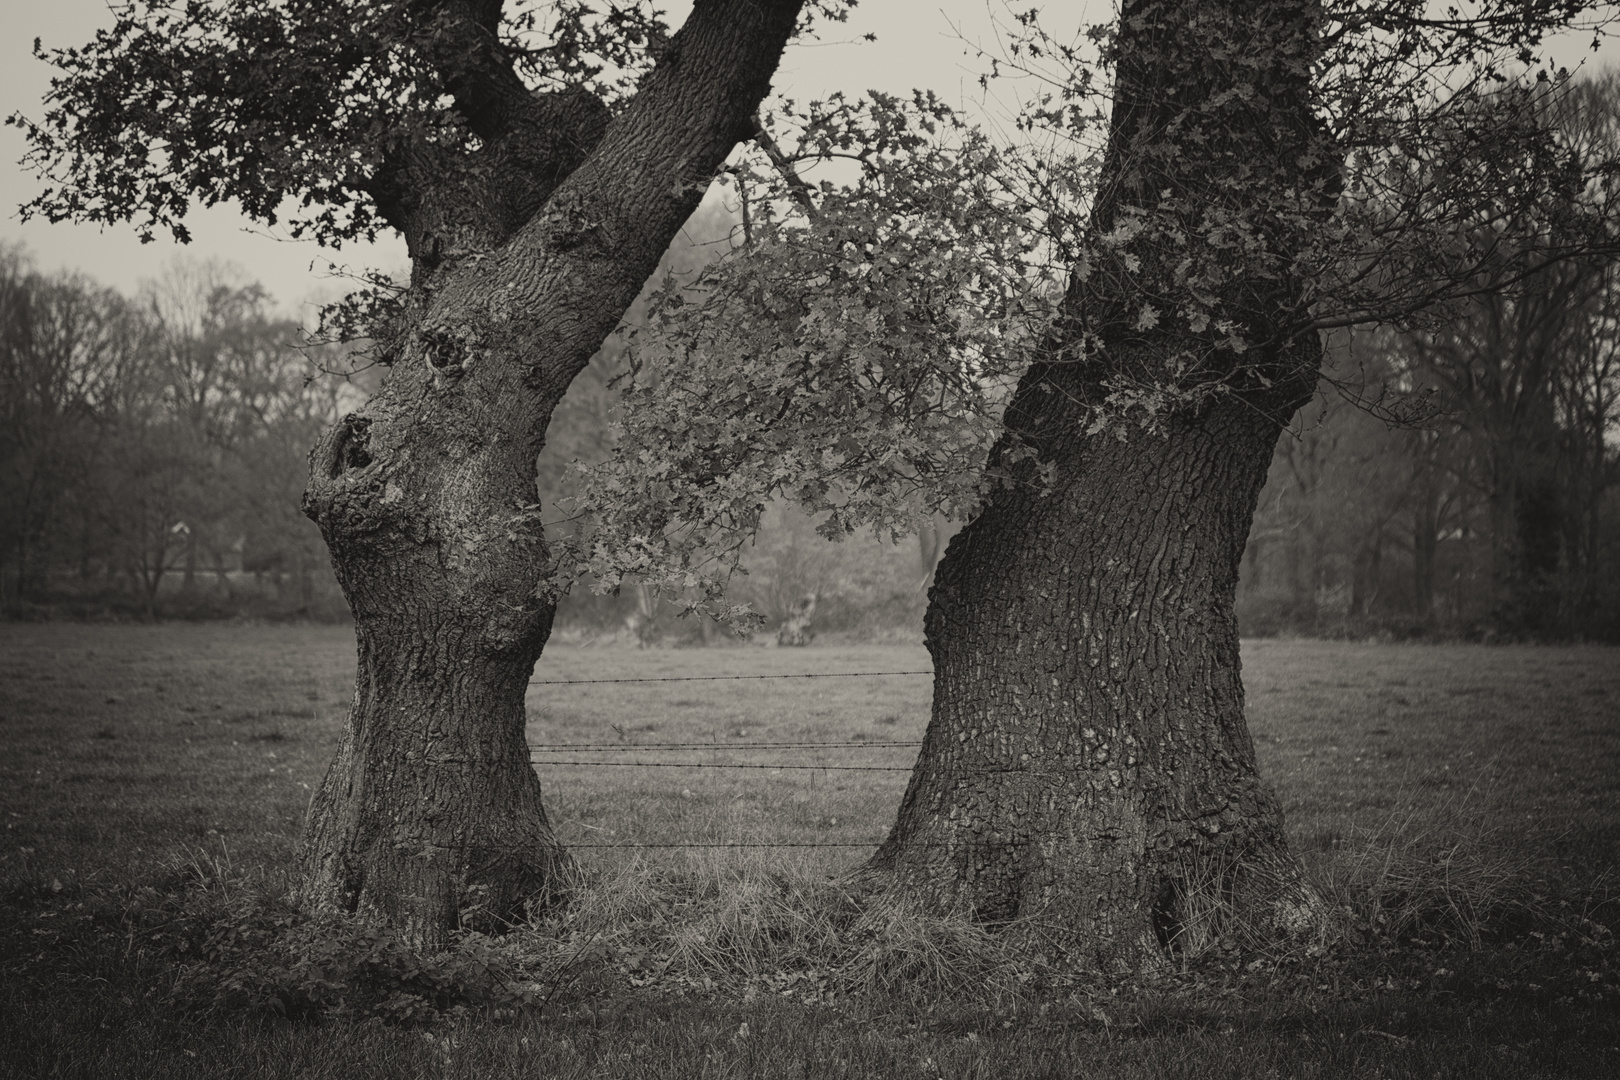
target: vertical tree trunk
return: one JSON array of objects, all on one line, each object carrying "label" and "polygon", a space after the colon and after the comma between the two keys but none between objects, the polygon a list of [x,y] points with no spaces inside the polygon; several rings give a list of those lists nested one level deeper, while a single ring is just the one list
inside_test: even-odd
[{"label": "vertical tree trunk", "polygon": [[1353,558],[1351,570],[1351,593],[1347,613],[1349,617],[1359,619],[1366,614],[1372,569],[1374,562],[1374,546],[1370,543],[1359,548]]},{"label": "vertical tree trunk", "polygon": [[1491,574],[1494,597],[1490,614],[1495,630],[1511,636],[1544,633],[1556,623],[1556,596],[1552,579],[1560,567],[1562,508],[1557,472],[1550,455],[1534,436],[1520,432],[1518,442],[1502,446],[1493,455],[1492,480],[1488,501],[1491,536]]},{"label": "vertical tree trunk", "polygon": [[[1058,339],[1022,379],[1004,420],[1040,463],[1016,460],[1005,440],[991,464],[1008,476],[950,545],[936,573],[925,626],[936,673],[931,720],[894,828],[862,874],[879,893],[999,924],[1080,966],[1111,970],[1156,962],[1166,949],[1194,953],[1222,933],[1286,934],[1309,926],[1320,905],[1288,850],[1278,800],[1258,776],[1244,716],[1234,592],[1247,536],[1282,426],[1312,394],[1322,353],[1317,334],[1281,335],[1246,356],[1249,373],[1222,375],[1223,389],[1161,415],[1161,431],[1087,435],[1088,426],[1121,372],[1170,372],[1188,358],[1218,357],[1209,340],[1163,309],[1151,329],[1138,322],[1144,296],[1173,297],[1180,250],[1139,248],[1142,272],[1075,274]],[[1123,6],[1116,45],[1116,102],[1094,229],[1106,235],[1120,209],[1171,200],[1194,236],[1206,210],[1246,188],[1208,179],[1274,170],[1297,193],[1312,182],[1299,172],[1306,144],[1322,159],[1302,82],[1314,41],[1317,7],[1308,2],[1132,0]],[[1231,304],[1250,325],[1279,325],[1296,298],[1275,277],[1232,288]],[[1064,348],[1084,332],[1089,348]]]},{"label": "vertical tree trunk", "polygon": [[297,592],[299,603],[298,612],[302,615],[308,615],[313,605],[314,591],[313,570],[308,556],[301,547],[294,558],[294,572],[296,576]]},{"label": "vertical tree trunk", "polygon": [[1245,404],[1224,403],[1173,424],[1166,436],[1119,441],[1070,435],[1049,448],[1064,480],[1049,495],[1026,487],[1004,487],[951,543],[936,573],[925,629],[935,668],[933,711],[925,742],[893,830],[871,864],[935,907],[962,908],[988,923],[1027,918],[1027,932],[1102,968],[1137,964],[1165,946],[1195,951],[1218,929],[1210,915],[1222,906],[1261,929],[1300,922],[1312,905],[1287,848],[1276,798],[1258,777],[1244,717],[1234,596],[1247,530],[1281,428]]},{"label": "vertical tree trunk", "polygon": [[1318,504],[1322,465],[1318,459],[1319,447],[1304,439],[1289,448],[1289,457],[1294,484],[1291,492],[1292,518],[1289,541],[1289,565],[1291,597],[1290,619],[1294,628],[1315,631],[1319,620],[1318,591],[1322,583],[1320,511]]},{"label": "vertical tree trunk", "polygon": [[313,806],[305,843],[305,902],[320,910],[364,910],[390,920],[412,939],[432,941],[457,922],[489,930],[522,913],[527,902],[541,906],[568,889],[573,863],[551,833],[526,741],[524,699],[532,667],[549,626],[549,609],[536,609],[503,642],[462,603],[442,607],[414,590],[421,580],[397,579],[386,588],[385,610],[356,618],[359,676],[350,724]]},{"label": "vertical tree trunk", "polygon": [[183,566],[182,589],[188,596],[195,590],[198,539],[196,527],[188,527],[186,531],[185,552]]},{"label": "vertical tree trunk", "polygon": [[1265,584],[1264,573],[1265,540],[1255,539],[1245,549],[1244,568],[1240,576],[1240,584],[1243,593],[1248,596],[1258,596]]},{"label": "vertical tree trunk", "polygon": [[30,552],[26,537],[21,529],[19,529],[15,545],[15,563],[16,567],[15,590],[15,598],[19,606],[28,599],[28,581],[29,559]]},{"label": "vertical tree trunk", "polygon": [[1518,539],[1518,554],[1515,584],[1515,605],[1518,613],[1517,622],[1532,635],[1559,634],[1567,628],[1561,625],[1559,571],[1564,562],[1562,540],[1565,508],[1558,467],[1551,446],[1539,446],[1526,463],[1524,480],[1519,485],[1514,524]]},{"label": "vertical tree trunk", "polygon": [[1416,481],[1412,523],[1413,579],[1413,613],[1420,622],[1427,624],[1433,618],[1439,526],[1439,494],[1435,481],[1433,463],[1426,458],[1421,458],[1418,467],[1420,475]]},{"label": "vertical tree trunk", "polygon": [[1365,602],[1369,612],[1382,592],[1382,553],[1386,536],[1381,526],[1373,541],[1366,567]]},{"label": "vertical tree trunk", "polygon": [[142,561],[139,565],[139,576],[144,604],[148,621],[156,622],[156,599],[167,565],[168,533],[163,524],[163,519],[159,518],[152,542],[150,552],[141,551]]},{"label": "vertical tree trunk", "polygon": [[378,186],[379,206],[405,233],[414,260],[416,299],[392,337],[392,371],[377,396],[326,434],[313,452],[304,509],[319,524],[356,623],[359,670],[349,725],[337,757],[312,801],[303,850],[302,905],[313,912],[366,912],[394,921],[418,944],[435,945],[467,917],[492,927],[568,890],[572,864],[550,830],[524,737],[526,684],[549,633],[555,606],[536,484],[536,461],[552,411],[631,302],[733,146],[747,137],[802,0],[701,0],[633,101],[604,129],[605,109],[578,95],[532,96],[513,75],[484,18],[499,5],[448,3],[435,32],[451,36],[446,52],[473,65],[454,85],[483,144],[472,161],[420,146],[408,151]]},{"label": "vertical tree trunk", "polygon": [[1301,506],[1297,522],[1291,532],[1289,554],[1291,596],[1290,617],[1294,627],[1309,632],[1316,628],[1319,618],[1317,598],[1320,570],[1316,537],[1310,523],[1309,496],[1298,499]]}]

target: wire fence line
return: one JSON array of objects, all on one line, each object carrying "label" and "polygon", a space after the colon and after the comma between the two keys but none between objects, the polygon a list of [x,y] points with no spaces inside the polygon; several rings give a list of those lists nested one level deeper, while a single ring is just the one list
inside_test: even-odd
[{"label": "wire fence line", "polygon": [[740,681],[782,679],[840,678],[934,675],[932,670],[919,671],[880,672],[808,673],[699,676],[681,676],[591,679],[558,679],[530,680],[529,685],[574,685],[710,681]]},{"label": "wire fence line", "polygon": [[668,849],[689,848],[712,849],[735,848],[763,849],[776,848],[860,848],[875,847],[882,843],[881,838],[867,841],[853,842],[643,842],[612,843],[606,842],[567,844],[569,850],[582,849]]},{"label": "wire fence line", "polygon": [[530,743],[530,751],[563,752],[575,751],[596,753],[662,751],[695,751],[740,750],[759,751],[834,748],[902,748],[917,749],[921,745],[919,741],[875,741],[856,740],[840,742],[728,742],[611,743]]},{"label": "wire fence line", "polygon": [[673,768],[694,769],[699,768],[775,770],[912,772],[911,767],[889,766],[813,764],[809,765],[783,764],[677,762],[575,761],[531,759],[531,763],[537,765]]},{"label": "wire fence line", "polygon": [[[532,743],[531,753],[600,753],[755,751],[797,751],[831,749],[919,749],[921,741],[886,741],[854,740],[830,742],[795,741],[619,743]],[[782,764],[555,759],[531,756],[531,764],[556,767],[587,766],[656,768],[698,768],[751,770],[911,772],[911,766],[838,765],[830,764]],[[877,847],[882,839],[855,841],[693,841],[568,843],[570,850],[650,849],[844,849]],[[531,679],[529,685],[586,685],[787,679],[923,676],[933,674],[932,670],[856,672],[583,679]]]}]

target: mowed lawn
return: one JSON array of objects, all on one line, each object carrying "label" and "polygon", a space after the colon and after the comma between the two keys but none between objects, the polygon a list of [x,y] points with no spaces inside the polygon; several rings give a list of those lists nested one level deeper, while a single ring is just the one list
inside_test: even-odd
[{"label": "mowed lawn", "polygon": [[[1531,950],[1546,931],[1495,948],[1488,970],[1501,995],[1449,985],[1459,960],[1431,979],[1390,978],[1388,993],[1346,1005],[1248,1008],[1217,998],[1144,1014],[1124,1029],[1085,1006],[930,1022],[910,1015],[871,1023],[862,1006],[664,996],[625,985],[535,1020],[428,1035],[364,1026],[345,1031],[178,1017],[118,986],[118,958],[62,956],[60,981],[39,981],[75,939],[68,924],[99,896],[176,888],[206,866],[278,888],[289,878],[304,808],[330,757],[352,693],[353,641],[348,628],[219,624],[136,625],[0,625],[0,918],[5,919],[0,1035],[28,1052],[0,1055],[0,1075],[97,1075],[1130,1076],[1620,1076],[1620,1027],[1567,986],[1506,979],[1502,949]],[[1475,885],[1575,908],[1569,923],[1617,918],[1609,882],[1620,863],[1620,650],[1596,647],[1413,646],[1254,640],[1243,647],[1250,722],[1264,776],[1279,789],[1297,851],[1331,895],[1349,897],[1406,857],[1457,875],[1459,904],[1482,900]],[[529,697],[530,735],[553,822],[588,871],[606,876],[630,860],[681,870],[742,862],[796,879],[828,880],[857,866],[888,827],[927,718],[930,682],[923,648],[881,645],[648,651],[555,645],[540,662]],[[1570,953],[1569,975],[1605,987],[1614,974]],[[1559,960],[1540,953],[1535,971],[1559,971]]]}]

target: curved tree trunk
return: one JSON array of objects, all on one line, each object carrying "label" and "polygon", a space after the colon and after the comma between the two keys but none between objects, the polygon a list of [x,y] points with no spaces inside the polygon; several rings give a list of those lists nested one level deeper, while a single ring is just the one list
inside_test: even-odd
[{"label": "curved tree trunk", "polygon": [[493,38],[500,6],[467,0],[436,5],[452,90],[483,147],[461,157],[431,146],[403,149],[375,185],[379,208],[406,236],[414,262],[413,296],[386,344],[392,371],[378,395],[327,433],[312,453],[305,510],[320,526],[356,622],[359,670],[347,734],[311,805],[302,854],[301,903],[310,912],[368,912],[394,921],[418,944],[440,943],[466,912],[493,926],[567,890],[572,863],[551,832],[524,738],[526,684],[549,633],[555,606],[536,487],[536,460],[552,410],[631,302],[733,146],[747,136],[802,0],[701,0],[633,101],[613,121],[586,95],[531,96]]},{"label": "curved tree trunk", "polygon": [[1061,471],[1055,490],[1005,486],[949,546],[930,596],[925,632],[935,668],[933,711],[920,757],[893,830],[871,864],[934,908],[956,908],[991,923],[1025,920],[1021,931],[1087,966],[1133,966],[1165,947],[1193,951],[1241,919],[1255,928],[1299,925],[1313,903],[1288,852],[1276,797],[1259,779],[1244,716],[1234,592],[1248,528],[1279,432],[1278,424],[1242,402],[1224,402],[1195,417],[1174,421],[1165,437],[1086,439],[1076,427],[1042,454]]},{"label": "curved tree trunk", "polygon": [[[1125,969],[1244,930],[1261,937],[1303,930],[1320,906],[1287,848],[1278,801],[1258,776],[1244,717],[1234,593],[1246,538],[1282,425],[1312,395],[1322,354],[1317,333],[1299,332],[1303,287],[1288,276],[1291,247],[1336,198],[1336,169],[1312,115],[1307,80],[1319,16],[1311,0],[1126,0],[1113,46],[1117,99],[1092,226],[1099,237],[1145,207],[1143,242],[1109,240],[1072,282],[1054,339],[1020,382],[1004,422],[1036,459],[1023,461],[1008,440],[991,457],[1004,477],[979,514],[951,543],[936,573],[925,628],[935,667],[933,713],[894,829],[862,874],[888,895],[1001,925],[1082,968]],[[1165,405],[1156,432],[1086,434],[1122,377],[1183,388],[1191,371],[1191,404]],[[1219,297],[1220,315],[1200,322],[1177,310],[1189,265]],[[1241,221],[1259,257],[1220,240],[1219,220]],[[1251,347],[1230,350],[1209,325],[1222,317],[1241,327]]]}]

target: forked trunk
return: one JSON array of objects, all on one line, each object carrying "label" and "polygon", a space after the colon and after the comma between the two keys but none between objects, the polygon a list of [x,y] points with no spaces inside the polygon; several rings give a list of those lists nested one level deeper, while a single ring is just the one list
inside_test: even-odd
[{"label": "forked trunk", "polygon": [[492,928],[568,891],[573,867],[548,824],[525,741],[525,687],[551,628],[555,604],[536,488],[536,461],[553,408],[627,309],[737,140],[747,136],[802,0],[701,0],[617,118],[586,93],[532,94],[517,77],[491,22],[501,5],[451,1],[433,6],[434,32],[454,70],[448,83],[480,144],[463,153],[429,142],[403,145],[379,172],[374,193],[383,216],[404,233],[414,261],[412,297],[383,342],[392,371],[376,397],[330,430],[313,452],[304,509],[320,526],[356,622],[359,671],[347,734],[311,805],[302,854],[301,905],[313,912],[361,912],[392,921],[416,944],[440,945],[459,924]]}]

